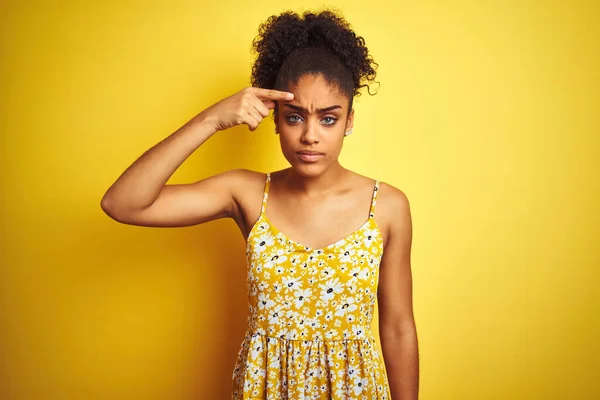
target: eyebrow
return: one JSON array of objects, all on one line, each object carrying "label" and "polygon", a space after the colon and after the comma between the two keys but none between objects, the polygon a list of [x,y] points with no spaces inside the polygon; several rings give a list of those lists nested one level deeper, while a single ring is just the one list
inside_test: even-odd
[{"label": "eyebrow", "polygon": [[[306,113],[308,113],[308,110],[302,107],[294,105],[287,103],[282,104],[286,107],[292,108],[292,109]],[[343,108],[339,105],[334,105],[329,107],[317,109],[317,113],[322,113],[333,110],[334,109]]]}]

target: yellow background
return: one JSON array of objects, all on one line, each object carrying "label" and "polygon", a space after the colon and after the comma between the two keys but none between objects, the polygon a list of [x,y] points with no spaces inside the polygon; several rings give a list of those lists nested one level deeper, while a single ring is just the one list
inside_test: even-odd
[{"label": "yellow background", "polygon": [[[231,373],[246,324],[244,241],[232,220],[219,220],[200,226],[178,229],[141,228],[118,224],[103,214],[99,205],[102,194],[132,161],[204,108],[249,84],[250,44],[261,21],[288,8],[301,11],[296,2],[196,1],[143,2],[3,1],[0,7],[1,57],[1,156],[0,397],[6,399],[228,399]],[[378,63],[379,94],[357,99],[354,134],[347,139],[340,160],[345,167],[398,186],[411,200],[414,228],[413,256],[415,311],[421,346],[421,399],[600,399],[599,239],[600,133],[600,8],[595,1],[438,1],[430,2],[344,1],[335,3],[366,43]],[[191,182],[231,168],[271,171],[287,166],[269,119],[254,133],[241,126],[211,137],[174,175],[170,183]],[[323,3],[306,0],[304,7],[311,9]]]}]

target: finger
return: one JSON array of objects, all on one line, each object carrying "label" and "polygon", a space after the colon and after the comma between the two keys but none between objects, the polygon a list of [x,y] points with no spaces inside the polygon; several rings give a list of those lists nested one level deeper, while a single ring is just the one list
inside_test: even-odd
[{"label": "finger", "polygon": [[263,117],[259,111],[255,108],[250,108],[247,113],[259,123],[262,122],[263,118]]},{"label": "finger", "polygon": [[270,110],[274,109],[275,107],[275,102],[270,100],[262,100],[262,103]]},{"label": "finger", "polygon": [[264,100],[280,100],[289,101],[293,99],[294,97],[293,93],[289,92],[280,91],[272,89],[268,89],[253,87],[252,89],[254,93],[259,99]]},{"label": "finger", "polygon": [[264,103],[264,101],[256,100],[254,104],[254,106],[259,113],[260,113],[262,117],[267,117],[269,114],[270,110]]},{"label": "finger", "polygon": [[250,131],[253,131],[258,127],[259,123],[259,122],[252,114],[248,113],[246,118],[244,122],[248,125]]}]

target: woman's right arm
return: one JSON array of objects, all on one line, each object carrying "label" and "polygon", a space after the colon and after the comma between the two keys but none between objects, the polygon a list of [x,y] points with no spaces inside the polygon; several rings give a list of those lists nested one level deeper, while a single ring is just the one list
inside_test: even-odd
[{"label": "woman's right arm", "polygon": [[274,106],[274,101],[288,101],[292,99],[286,92],[249,87],[224,99],[203,111],[169,136],[148,150],[126,169],[107,191],[101,200],[101,206],[105,213],[115,220],[126,224],[146,226],[164,227],[188,226],[207,222],[219,218],[234,217],[237,210],[235,188],[243,186],[246,171],[240,169],[227,171],[190,184],[179,184],[167,185],[166,183],[179,166],[199,147],[217,132],[241,124],[247,124],[252,132]]}]

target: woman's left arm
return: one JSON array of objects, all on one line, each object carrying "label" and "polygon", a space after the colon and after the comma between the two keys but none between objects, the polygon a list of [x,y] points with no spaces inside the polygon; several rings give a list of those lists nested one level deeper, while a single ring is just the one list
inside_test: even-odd
[{"label": "woman's left arm", "polygon": [[380,273],[378,293],[379,323],[379,329],[383,355],[391,391],[392,400],[414,400],[418,399],[419,377],[419,364],[417,335],[413,312],[412,297],[411,251],[412,237],[412,221],[409,203],[405,193],[395,188],[391,187],[390,195],[385,197],[391,201],[386,205],[386,212],[389,216],[388,237],[380,267]]}]

